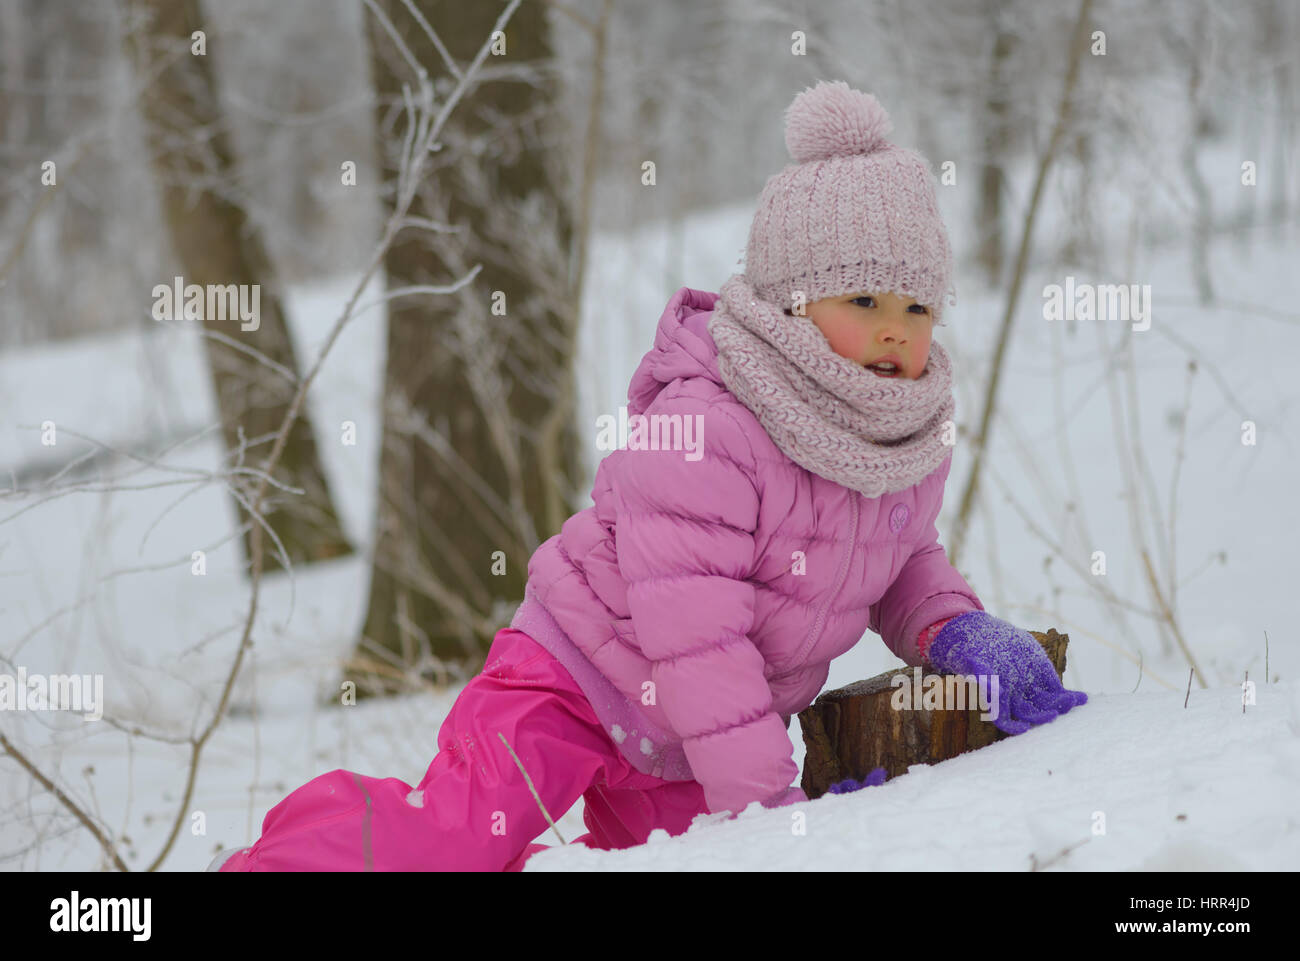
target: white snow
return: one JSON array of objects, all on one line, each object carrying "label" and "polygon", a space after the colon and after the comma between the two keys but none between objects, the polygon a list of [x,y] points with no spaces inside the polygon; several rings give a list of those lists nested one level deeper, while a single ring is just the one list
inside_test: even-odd
[{"label": "white snow", "polygon": [[1194,690],[1184,710],[1182,692],[1093,694],[1089,703],[1046,725],[934,766],[919,765],[882,785],[771,810],[756,803],[732,822],[702,817],[683,836],[622,851],[596,851],[572,844],[536,854],[525,864],[528,871],[1002,870],[1127,871],[1200,870],[1292,870],[1300,853],[1300,812],[1293,802],[1300,787],[1300,684],[1290,682],[1258,688],[1255,706],[1242,710],[1240,689]]},{"label": "white snow", "polygon": [[[680,839],[656,831],[642,848],[602,853],[571,845],[534,856],[527,870],[1088,870],[1291,869],[1300,859],[1300,700],[1294,642],[1296,406],[1300,393],[1291,359],[1300,355],[1294,278],[1297,238],[1263,231],[1216,237],[1210,248],[1220,306],[1198,304],[1183,248],[1139,249],[1132,274],[1092,279],[1153,284],[1153,329],[1133,336],[1139,403],[1114,419],[1098,358],[1100,321],[1071,332],[1034,317],[1035,292],[1070,271],[1034,270],[1009,353],[980,516],[960,567],[993,613],[1039,631],[1053,626],[1072,635],[1066,685],[1089,692],[1091,702],[1048,725],[939,765],[917,768],[883,785],[768,812],[756,804],[734,821],[704,816]],[[132,491],[104,492],[88,480],[77,493],[52,499],[0,498],[0,671],[103,672],[108,723],[31,712],[0,715],[0,730],[117,836],[131,867],[147,866],[170,831],[185,782],[187,747],[127,734],[132,727],[176,737],[203,726],[215,706],[248,600],[238,552],[226,538],[235,523],[229,496],[215,484],[190,492],[176,472],[138,464]],[[266,578],[253,646],[226,719],[209,742],[180,834],[163,870],[202,870],[217,850],[251,844],[267,811],[297,786],[336,767],[418,784],[437,748],[436,734],[459,689],[338,707],[339,658],[349,650],[364,612],[380,421],[375,401],[383,367],[383,327],[375,312],[354,322],[324,368],[310,404],[333,492],[359,555]],[[181,331],[157,330],[8,353],[0,359],[0,486],[23,464],[67,461],[89,447],[75,433],[137,451],[215,423],[200,345]],[[580,381],[593,468],[597,416],[617,409],[667,299],[680,284],[714,291],[736,267],[753,209],[748,205],[688,219],[682,229],[595,238],[578,370],[599,375]],[[0,757],[0,864],[9,869],[95,869],[104,862],[95,840],[10,759]],[[963,285],[938,335],[957,363],[959,418],[973,423],[1001,307],[1000,295]],[[1186,708],[1187,663],[1169,632],[1131,608],[1152,606],[1133,531],[1142,529],[1162,578],[1176,581],[1178,621],[1208,685],[1193,684]],[[1158,500],[1130,518],[1116,466],[1119,429],[1139,425]],[[340,282],[296,294],[291,305],[301,362],[312,356],[349,286]],[[900,664],[871,633],[831,667],[830,689]],[[1166,536],[1188,344],[1203,358],[1191,396],[1172,545]],[[222,452],[215,432],[168,454],[168,467],[211,472]],[[940,531],[945,540],[970,455],[959,442]],[[1107,552],[1106,585],[1128,604],[1106,604],[1085,578],[1096,550]],[[567,838],[584,832],[580,800],[557,823]],[[1088,529],[1068,528],[1061,503],[1077,496]],[[945,207],[956,250],[967,249],[960,212]],[[1242,711],[1241,679],[1256,681],[1255,702]],[[1065,438],[1077,475],[1072,483],[1059,464]],[[60,431],[54,450],[39,441],[45,420]],[[1241,444],[1241,422],[1257,423],[1257,445]],[[206,575],[191,574],[192,551],[206,550]],[[789,727],[796,763],[805,753],[797,722]],[[357,425],[357,445],[340,442],[343,421]],[[103,469],[118,475],[134,465],[121,458]],[[1053,215],[1048,212],[1036,235],[1051,238]],[[1227,150],[1205,164],[1234,168]],[[1049,564],[1047,540],[1063,549]]]}]

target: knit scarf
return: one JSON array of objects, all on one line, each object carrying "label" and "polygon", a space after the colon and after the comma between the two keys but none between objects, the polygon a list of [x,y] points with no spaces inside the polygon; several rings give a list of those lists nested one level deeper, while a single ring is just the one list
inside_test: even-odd
[{"label": "knit scarf", "polygon": [[756,417],[780,450],[803,468],[872,497],[908,489],[930,474],[953,450],[941,440],[946,422],[953,420],[952,369],[947,352],[933,340],[926,366],[919,378],[881,378],[855,362],[836,353],[809,317],[786,315],[779,306],[760,297],[742,274],[734,274],[722,287],[707,327],[718,349],[717,364],[725,385]]}]

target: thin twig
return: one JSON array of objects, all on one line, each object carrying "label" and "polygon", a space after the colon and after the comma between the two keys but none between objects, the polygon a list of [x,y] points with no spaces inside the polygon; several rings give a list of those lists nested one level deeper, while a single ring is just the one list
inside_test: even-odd
[{"label": "thin twig", "polygon": [[[1077,633],[1088,637],[1134,663],[1140,663],[1140,659],[1135,659],[1129,652],[1104,637],[1073,624],[1057,611],[1052,611],[1030,604],[1010,602],[1008,608],[1031,612],[1053,618],[1068,630],[1062,632],[1072,636]],[[1176,685],[1166,681],[1152,672],[1153,681],[1176,693]]]},{"label": "thin twig", "polygon": [[462,82],[463,74],[436,32],[431,27],[417,6],[410,0],[402,0],[403,4],[424,31],[438,51],[448,69],[457,82]]},{"label": "thin twig", "polygon": [[1170,627],[1180,648],[1187,659],[1203,688],[1208,686],[1189,648],[1180,628],[1161,591],[1152,568],[1150,558],[1144,546],[1140,551],[1144,564],[1150,586],[1161,609],[1163,619]]},{"label": "thin twig", "polygon": [[82,809],[18,750],[4,735],[0,732],[0,745],[8,755],[12,757],[44,788],[48,791],[76,817],[96,839],[117,868],[124,872],[129,870],[117,852],[115,847],[112,843]]},{"label": "thin twig", "polygon": [[264,352],[225,333],[185,322],[151,318],[151,322],[176,330],[210,339],[219,342],[232,349],[245,354],[257,362],[267,367],[284,379],[292,386],[296,386],[298,381],[297,373],[271,358]]},{"label": "thin twig", "polygon": [[1050,859],[1042,863],[1038,863],[1036,855],[1032,853],[1029,855],[1031,863],[1031,872],[1036,872],[1045,869],[1065,857],[1075,849],[1090,841],[1091,837],[1085,837],[1084,839],[1064,848]]},{"label": "thin twig", "polygon": [[524,778],[531,793],[548,823],[560,841],[561,845],[566,844],[555,823],[538,794],[531,778],[503,734],[498,730],[497,735],[506,746]]},{"label": "thin twig", "polygon": [[451,285],[418,285],[396,288],[390,288],[381,296],[358,306],[356,310],[356,314],[363,314],[374,307],[379,306],[400,297],[420,294],[427,295],[443,295],[456,292],[472,281],[482,269],[482,264],[477,264],[463,276]]},{"label": "thin twig", "polygon": [[415,74],[419,77],[427,76],[427,71],[414,57],[404,42],[389,18],[374,0],[362,0],[386,32]]},{"label": "thin twig", "polygon": [[995,349],[979,427],[974,442],[974,458],[960,502],[948,556],[955,567],[958,563],[964,544],[989,438],[1003,363],[1027,266],[1033,231],[1048,173],[1069,122],[1071,103],[1086,35],[1086,28],[1092,0],[1082,0],[1070,43],[1070,57],[1056,119],[1048,145],[1039,164],[1025,219],[1010,288]]}]

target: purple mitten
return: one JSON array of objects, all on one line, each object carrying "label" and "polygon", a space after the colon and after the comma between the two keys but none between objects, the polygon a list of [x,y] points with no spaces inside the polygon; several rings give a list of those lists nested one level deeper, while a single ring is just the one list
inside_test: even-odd
[{"label": "purple mitten", "polygon": [[838,794],[848,793],[869,786],[876,786],[882,784],[886,780],[887,774],[885,767],[878,767],[873,770],[860,782],[850,778],[831,785],[827,793]]},{"label": "purple mitten", "polygon": [[984,611],[970,611],[948,621],[935,637],[927,652],[930,662],[940,672],[961,675],[998,675],[998,714],[992,723],[1008,734],[1019,734],[1035,725],[1045,723],[1088,700],[1085,693],[1064,688],[1042,646],[1027,632]]}]

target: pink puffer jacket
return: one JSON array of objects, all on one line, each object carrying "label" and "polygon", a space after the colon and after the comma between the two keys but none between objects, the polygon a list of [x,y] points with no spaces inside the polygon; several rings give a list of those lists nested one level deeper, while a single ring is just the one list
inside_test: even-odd
[{"label": "pink puffer jacket", "polygon": [[921,665],[917,635],[935,621],[984,606],[946,557],[935,526],[952,457],[913,488],[873,499],[808,471],[783,455],[751,412],[723,384],[716,365],[716,348],[705,326],[718,294],[682,287],[665,307],[652,347],[639,364],[629,387],[629,438],[638,414],[678,416],[701,431],[678,449],[620,449],[607,454],[596,471],[592,506],[573,515],[530,558],[525,599],[510,625],[531,635],[567,666],[621,750],[638,770],[671,780],[695,779],[703,786],[709,810],[741,812],[753,801],[772,807],[807,799],[797,785],[787,719],[810,705],[827,682],[829,662],[855,646],[869,627],[908,665]]}]

